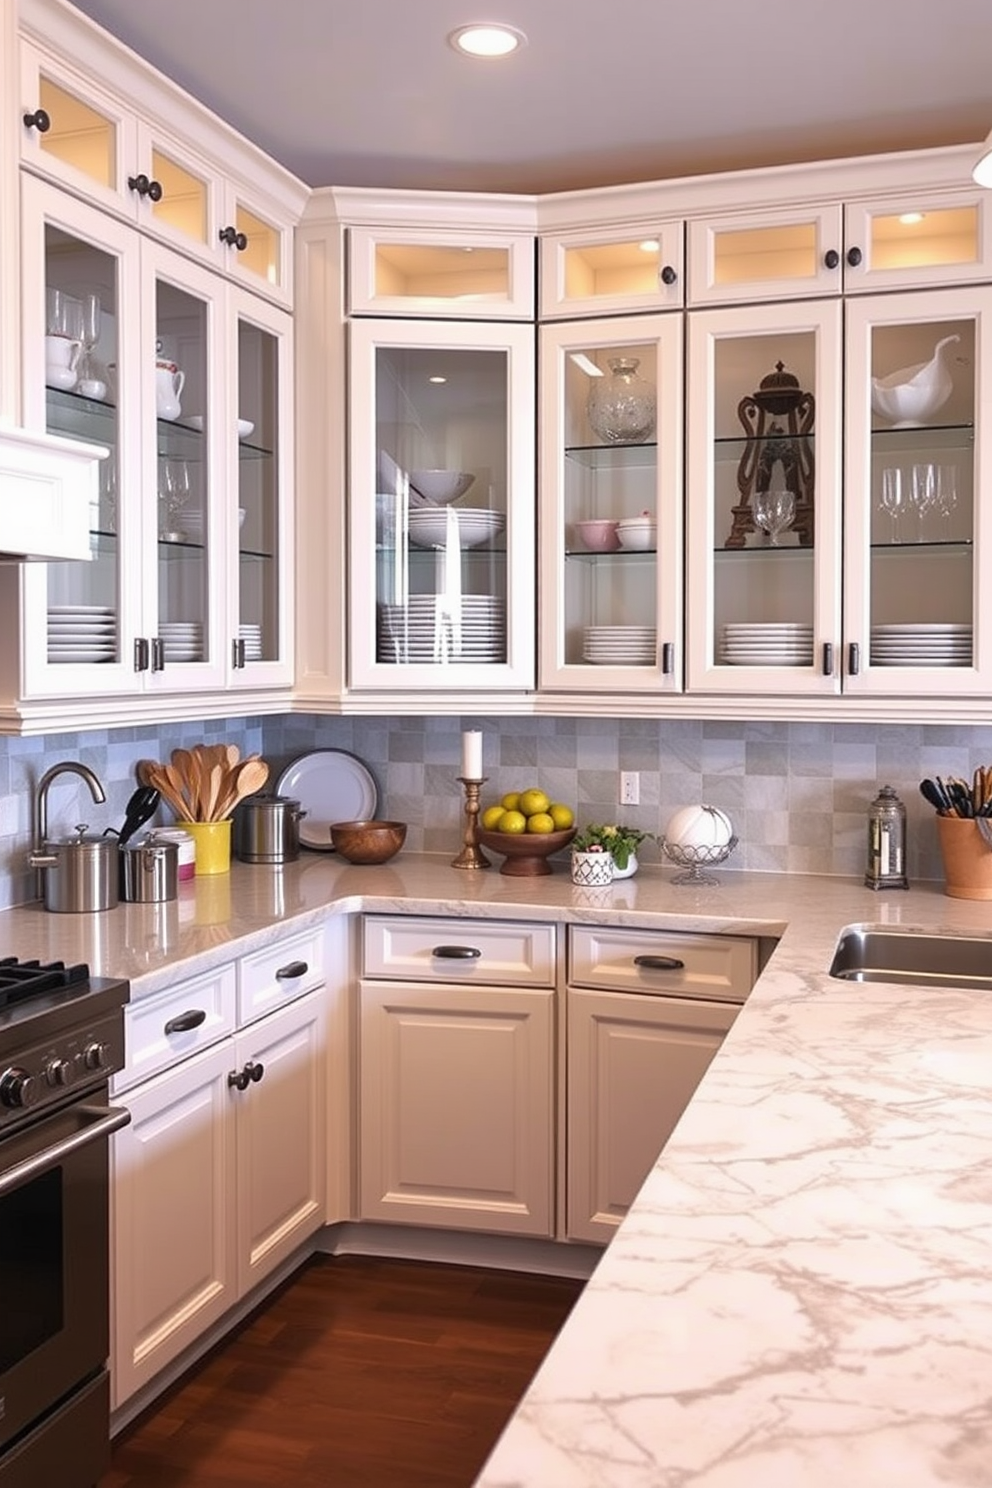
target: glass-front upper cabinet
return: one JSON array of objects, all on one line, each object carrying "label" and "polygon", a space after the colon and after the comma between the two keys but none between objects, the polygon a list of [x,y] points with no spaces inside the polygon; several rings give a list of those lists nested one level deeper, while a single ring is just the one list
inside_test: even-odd
[{"label": "glass-front upper cabinet", "polygon": [[684,302],[683,229],[682,221],[664,221],[639,230],[598,229],[543,237],[541,243],[541,315],[543,319],[623,313],[634,311],[649,312],[680,307]]},{"label": "glass-front upper cabinet", "polygon": [[474,230],[437,229],[423,230],[351,227],[348,232],[348,304],[351,314],[416,315],[455,317],[480,316],[515,319],[534,319],[534,240],[531,235],[505,236]]},{"label": "glass-front upper cabinet", "polygon": [[702,311],[689,314],[687,496],[688,684],[693,692],[750,693],[834,693],[840,690],[840,593],[841,307],[839,302],[799,302],[793,305]]},{"label": "glass-front upper cabinet", "polygon": [[544,690],[679,691],[682,685],[682,317],[660,315],[545,326],[541,338],[541,601],[540,682]]},{"label": "glass-front upper cabinet", "polygon": [[223,681],[222,564],[219,560],[218,456],[209,436],[212,410],[220,404],[221,351],[214,276],[138,237],[124,225],[40,181],[26,179],[22,188],[25,255],[24,335],[25,411],[32,426],[106,446],[98,497],[91,510],[90,560],[49,564],[26,575],[25,688],[27,695],[61,695],[212,686]]},{"label": "glass-front upper cabinet", "polygon": [[350,325],[350,490],[349,494],[350,686],[472,691],[534,687],[534,363],[532,327],[501,324],[441,323],[359,320]]},{"label": "glass-front upper cabinet", "polygon": [[992,193],[975,188],[966,194],[926,193],[895,200],[849,204],[845,207],[844,292],[900,289],[987,279],[992,268]]},{"label": "glass-front upper cabinet", "polygon": [[842,286],[841,253],[843,246],[841,205],[830,202],[755,214],[740,211],[726,217],[702,219],[688,223],[688,302],[694,305],[726,304],[838,293]]},{"label": "glass-front upper cabinet", "polygon": [[915,696],[988,692],[992,683],[992,561],[983,516],[992,476],[980,436],[980,390],[992,386],[992,290],[984,286],[860,299],[846,306],[847,373],[845,563],[845,691]]}]

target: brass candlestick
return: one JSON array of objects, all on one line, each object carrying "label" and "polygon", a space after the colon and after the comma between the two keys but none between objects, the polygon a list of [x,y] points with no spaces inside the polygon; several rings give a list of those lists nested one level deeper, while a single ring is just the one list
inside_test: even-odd
[{"label": "brass candlestick", "polygon": [[481,787],[486,781],[487,777],[475,780],[458,777],[465,790],[465,804],[464,808],[466,823],[463,840],[464,845],[461,851],[452,862],[451,866],[466,869],[478,869],[490,866],[490,861],[478,845],[478,826],[479,806]]}]

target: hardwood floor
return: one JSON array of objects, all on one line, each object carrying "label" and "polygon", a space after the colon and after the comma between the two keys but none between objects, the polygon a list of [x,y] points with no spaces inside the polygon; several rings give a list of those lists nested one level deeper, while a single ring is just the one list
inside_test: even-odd
[{"label": "hardwood floor", "polygon": [[315,1257],[231,1337],[114,1442],[112,1467],[98,1488],[259,1488],[469,1488],[583,1286],[580,1281],[475,1268],[355,1256]]}]

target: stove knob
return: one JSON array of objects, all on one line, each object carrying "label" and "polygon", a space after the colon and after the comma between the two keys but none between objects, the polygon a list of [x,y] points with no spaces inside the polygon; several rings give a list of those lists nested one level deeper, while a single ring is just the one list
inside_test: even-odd
[{"label": "stove knob", "polygon": [[75,1070],[71,1061],[56,1058],[50,1061],[46,1069],[46,1080],[51,1087],[65,1087],[71,1084],[75,1075]]},{"label": "stove knob", "polygon": [[13,1109],[21,1109],[29,1107],[36,1103],[40,1093],[37,1080],[25,1070],[15,1067],[6,1069],[0,1079],[0,1105]]},{"label": "stove knob", "polygon": [[87,1070],[100,1070],[107,1066],[110,1051],[107,1044],[100,1042],[94,1042],[86,1047],[84,1054],[84,1065]]}]

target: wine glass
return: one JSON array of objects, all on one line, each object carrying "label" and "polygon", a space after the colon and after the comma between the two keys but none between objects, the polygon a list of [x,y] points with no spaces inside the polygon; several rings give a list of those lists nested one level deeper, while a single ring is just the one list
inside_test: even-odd
[{"label": "wine glass", "polygon": [[94,292],[88,292],[83,295],[81,302],[81,337],[83,352],[80,369],[80,381],[92,384],[103,381],[98,378],[96,363],[93,358],[93,353],[100,337],[102,320],[102,307],[99,295]]},{"label": "wine glass", "polygon": [[956,468],[952,465],[938,465],[936,479],[935,508],[941,520],[941,539],[946,542],[950,540],[951,524],[951,517],[957,505]]},{"label": "wine glass", "polygon": [[883,469],[880,505],[891,519],[892,527],[891,539],[893,544],[898,543],[898,528],[900,516],[905,508],[905,495],[902,469],[898,467],[888,467]]},{"label": "wine glass", "polygon": [[181,541],[184,537],[183,516],[190,497],[189,467],[186,460],[169,458],[162,461],[160,496],[163,520],[162,536],[168,541]]},{"label": "wine glass", "polygon": [[911,502],[917,513],[918,524],[916,541],[921,542],[925,540],[925,517],[935,503],[936,468],[932,462],[913,464],[911,475]]},{"label": "wine glass", "polygon": [[772,546],[779,546],[778,535],[790,527],[795,515],[795,496],[789,489],[771,489],[755,493],[753,513],[755,522],[770,538]]}]

